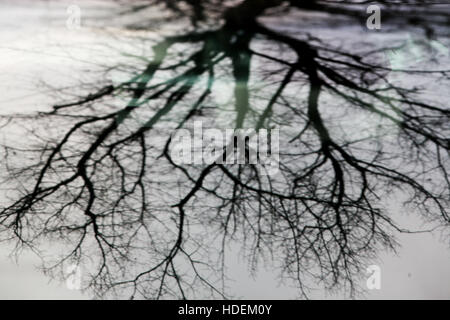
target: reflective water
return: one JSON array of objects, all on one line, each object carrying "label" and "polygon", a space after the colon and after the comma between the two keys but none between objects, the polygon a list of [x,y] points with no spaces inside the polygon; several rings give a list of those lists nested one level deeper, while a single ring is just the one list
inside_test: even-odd
[{"label": "reflective water", "polygon": [[[104,71],[105,66],[121,63],[130,57],[123,53],[137,52],[145,54],[145,48],[133,46],[136,42],[157,36],[153,32],[131,31],[119,27],[124,23],[119,18],[108,23],[109,28],[99,28],[111,12],[115,12],[117,8],[106,2],[92,2],[76,1],[82,9],[81,30],[69,30],[66,25],[68,15],[67,8],[76,2],[70,1],[1,1],[0,7],[0,112],[4,114],[15,112],[27,112],[46,109],[62,95],[54,88],[80,93],[88,92],[91,82]],[[402,245],[397,256],[387,253],[381,255],[381,260],[373,262],[381,265],[382,275],[382,290],[367,291],[367,296],[371,298],[405,298],[418,299],[422,298],[437,299],[450,298],[450,251],[433,235],[402,235],[399,239]],[[32,254],[27,252],[20,257],[18,266],[8,256],[10,248],[5,245],[0,251],[0,298],[42,298],[87,298],[78,292],[69,290],[64,283],[51,282],[33,267],[40,261]],[[278,286],[274,275],[262,270],[255,279],[250,278],[245,264],[235,256],[230,267],[230,277],[234,279],[231,290],[239,296],[251,299],[268,298],[292,298],[295,291],[287,284]],[[418,222],[412,218],[399,214],[399,218],[415,226]],[[332,37],[333,29],[322,28],[323,35]],[[401,210],[393,198],[392,211],[401,213]],[[333,298],[319,291],[311,296],[316,298],[325,297]]]}]

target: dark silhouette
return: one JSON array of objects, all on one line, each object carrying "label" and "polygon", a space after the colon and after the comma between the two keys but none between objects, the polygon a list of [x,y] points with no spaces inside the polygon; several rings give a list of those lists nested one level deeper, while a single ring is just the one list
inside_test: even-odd
[{"label": "dark silhouette", "polygon": [[[356,279],[365,273],[366,264],[380,249],[395,248],[395,232],[412,232],[396,224],[385,206],[385,197],[398,189],[408,195],[407,203],[419,214],[439,226],[449,227],[449,108],[424,99],[418,88],[398,84],[389,78],[392,73],[428,77],[433,81],[449,81],[449,70],[391,69],[384,58],[384,51],[402,48],[366,44],[357,48],[330,44],[301,30],[281,31],[262,22],[261,17],[275,17],[280,20],[295,11],[318,12],[365,25],[367,2],[345,1],[288,1],[268,0],[210,1],[153,1],[124,9],[123,14],[131,14],[155,6],[171,13],[164,21],[189,20],[189,28],[183,33],[167,37],[154,45],[152,61],[129,81],[96,88],[90,95],[55,106],[51,111],[28,116],[14,115],[4,118],[3,132],[19,126],[27,133],[27,145],[4,144],[4,153],[11,203],[0,211],[1,236],[21,247],[37,248],[43,240],[64,244],[65,255],[44,259],[46,273],[58,275],[66,262],[85,266],[83,287],[100,296],[118,295],[134,298],[159,298],[228,297],[226,286],[226,254],[230,247],[240,245],[253,270],[270,260],[283,277],[294,280],[301,296],[307,297],[309,286],[318,282],[326,288],[347,288],[354,294]],[[171,135],[176,128],[189,128],[195,119],[215,124],[218,109],[234,128],[280,128],[280,169],[277,175],[265,176],[253,165],[208,164],[202,165],[176,164],[171,157]],[[395,28],[422,28],[428,37],[437,37],[449,23],[448,13],[426,1],[408,1],[406,5],[380,0],[383,26]],[[233,89],[233,111],[219,109],[213,96],[228,79]],[[358,134],[345,134],[350,129],[345,122],[355,114],[371,119]],[[146,22],[137,21],[135,27],[147,28]],[[121,108],[111,102],[127,100]],[[264,79],[263,85],[254,83],[255,78]]]}]

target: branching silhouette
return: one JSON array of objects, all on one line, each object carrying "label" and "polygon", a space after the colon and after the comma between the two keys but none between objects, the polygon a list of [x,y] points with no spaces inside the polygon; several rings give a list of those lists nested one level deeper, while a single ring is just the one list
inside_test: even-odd
[{"label": "branching silhouette", "polygon": [[[388,75],[395,73],[413,77],[420,75],[441,83],[449,80],[449,70],[391,70],[383,60],[383,51],[400,47],[363,46],[359,48],[337,47],[305,32],[279,31],[260,21],[262,16],[285,16],[294,10],[315,11],[365,21],[367,14],[358,5],[369,1],[306,1],[250,0],[225,2],[224,1],[168,1],[162,2],[173,15],[165,20],[188,18],[192,24],[185,33],[164,38],[153,46],[153,56],[143,70],[121,84],[106,84],[87,96],[55,106],[46,113],[5,116],[2,132],[18,131],[24,142],[3,143],[8,202],[0,211],[1,239],[37,250],[45,240],[63,245],[62,255],[44,256],[44,270],[54,276],[62,275],[61,268],[68,263],[81,264],[85,275],[83,286],[99,297],[163,298],[228,297],[226,253],[238,244],[255,272],[260,263],[273,264],[283,277],[294,281],[301,297],[307,297],[311,286],[318,284],[328,288],[348,288],[354,294],[356,280],[365,270],[365,263],[382,249],[395,247],[395,232],[412,232],[395,223],[386,207],[386,197],[397,189],[408,195],[407,201],[418,214],[440,226],[449,227],[449,109],[441,103],[424,99],[420,89],[392,81]],[[190,128],[197,118],[215,127],[280,128],[280,171],[277,175],[263,176],[256,166],[219,163],[200,165],[178,164],[171,157],[172,132],[179,128]],[[448,15],[425,1],[409,2],[407,6],[388,0],[379,2],[383,7],[383,23],[431,30],[448,25]],[[348,123],[356,113],[369,121],[355,135]],[[130,14],[152,6],[161,7],[161,0],[128,7],[123,13]],[[224,85],[233,88],[231,100],[221,105],[217,101]]]}]

